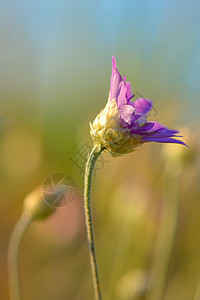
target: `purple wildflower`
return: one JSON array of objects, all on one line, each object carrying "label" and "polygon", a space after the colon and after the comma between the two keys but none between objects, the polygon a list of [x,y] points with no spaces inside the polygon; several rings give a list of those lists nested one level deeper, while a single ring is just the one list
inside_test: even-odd
[{"label": "purple wildflower", "polygon": [[109,99],[107,105],[96,118],[91,127],[91,134],[95,142],[100,144],[114,156],[115,156],[134,151],[136,147],[146,142],[155,141],[153,142],[168,143],[176,143],[186,145],[176,137],[182,137],[176,134],[180,131],[169,129],[163,125],[155,121],[148,122],[147,119],[148,115],[152,108],[152,101],[144,98],[140,98],[134,101],[131,99],[135,96],[132,93],[130,82],[126,82],[126,77],[122,78],[117,68],[114,56],[112,59],[112,70]]}]

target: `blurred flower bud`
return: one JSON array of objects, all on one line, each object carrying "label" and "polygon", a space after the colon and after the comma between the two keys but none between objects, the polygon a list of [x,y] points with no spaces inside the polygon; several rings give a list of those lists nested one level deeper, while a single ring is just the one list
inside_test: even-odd
[{"label": "blurred flower bud", "polygon": [[50,194],[44,198],[42,194],[42,186],[38,186],[40,187],[35,188],[31,193],[27,195],[24,201],[23,208],[23,213],[27,214],[31,216],[32,220],[37,220],[44,219],[51,215],[56,209],[57,208],[53,206],[48,203],[52,203],[51,198],[55,198],[55,195],[59,197],[63,195],[63,190],[59,189],[55,189],[55,193]]}]

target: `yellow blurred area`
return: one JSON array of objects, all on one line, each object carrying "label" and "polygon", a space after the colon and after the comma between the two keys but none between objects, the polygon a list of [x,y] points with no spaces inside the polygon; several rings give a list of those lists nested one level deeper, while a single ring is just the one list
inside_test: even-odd
[{"label": "yellow blurred area", "polygon": [[[185,139],[190,148],[179,145],[162,145],[150,143],[142,146],[133,153],[115,159],[104,152],[103,157],[104,164],[98,163],[92,190],[92,200],[93,218],[95,227],[96,247],[103,295],[105,299],[125,300],[138,299],[146,299],[150,289],[155,280],[152,276],[151,271],[154,266],[158,238],[162,220],[166,218],[163,235],[167,235],[174,217],[174,203],[179,202],[176,236],[173,244],[169,267],[167,274],[165,299],[180,298],[186,300],[193,297],[197,289],[199,277],[200,259],[199,255],[200,245],[198,237],[199,215],[198,211],[199,203],[199,186],[198,182],[199,166],[199,144],[196,137],[199,133],[188,131],[189,140]],[[77,159],[76,153],[84,140],[91,144],[87,134],[87,123],[80,124],[77,130],[80,134],[76,136],[70,146],[71,150],[63,156],[62,151],[59,144],[53,144],[53,148],[49,149],[50,142],[46,136],[37,129],[33,129],[29,126],[20,126],[16,120],[14,126],[6,126],[1,137],[0,149],[2,200],[0,204],[2,224],[1,229],[1,237],[3,248],[1,259],[1,293],[6,300],[8,293],[6,263],[6,255],[9,236],[22,208],[23,200],[38,184],[42,185],[49,174],[63,172],[72,176],[76,183],[78,193],[71,203],[63,207],[58,207],[56,212],[46,220],[33,222],[30,226],[22,242],[20,253],[20,267],[22,294],[24,299],[65,299],[93,299],[93,291],[90,270],[84,221],[83,202],[83,177],[76,165],[72,165],[69,158]],[[60,149],[60,157],[54,152],[54,147]],[[160,266],[162,263],[162,256],[156,254]],[[76,142],[77,136],[80,140],[80,146],[76,148]],[[167,245],[163,245],[162,249],[167,249]],[[182,280],[186,281],[183,288]]]},{"label": "yellow blurred area", "polygon": [[40,164],[42,152],[41,145],[40,141],[38,137],[33,135],[29,132],[22,128],[23,129],[12,129],[5,133],[5,134],[1,141],[0,154],[1,164],[2,170],[7,176],[16,178],[19,177],[23,177],[30,176],[33,172],[37,170]]}]

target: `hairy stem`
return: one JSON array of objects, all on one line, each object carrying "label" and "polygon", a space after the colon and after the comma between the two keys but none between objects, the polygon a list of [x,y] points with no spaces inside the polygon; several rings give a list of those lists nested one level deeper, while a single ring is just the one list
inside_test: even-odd
[{"label": "hairy stem", "polygon": [[20,288],[19,269],[18,263],[19,249],[22,238],[29,225],[31,222],[31,216],[26,214],[22,214],[22,215],[16,224],[11,235],[8,248],[8,258],[7,256],[8,264],[8,272],[9,288],[10,300],[20,300],[21,298]]},{"label": "hairy stem", "polygon": [[95,246],[94,235],[92,219],[91,205],[91,201],[90,197],[91,193],[92,178],[95,165],[95,164],[103,149],[96,146],[94,146],[88,158],[86,165],[85,175],[84,196],[85,222],[86,220],[87,235],[90,261],[92,274],[93,283],[95,294],[95,299],[97,300],[101,300],[101,294],[99,278],[97,263],[95,251]]}]

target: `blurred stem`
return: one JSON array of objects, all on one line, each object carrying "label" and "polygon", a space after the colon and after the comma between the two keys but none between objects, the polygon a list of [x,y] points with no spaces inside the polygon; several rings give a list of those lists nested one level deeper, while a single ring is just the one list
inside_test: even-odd
[{"label": "blurred stem", "polygon": [[24,234],[32,220],[31,216],[27,214],[22,214],[20,218],[16,224],[11,235],[8,248],[8,258],[7,256],[8,264],[8,272],[9,288],[10,300],[20,300],[21,298],[20,288],[19,269],[18,262],[19,254],[19,250],[20,244]]},{"label": "blurred stem", "polygon": [[101,294],[99,278],[96,256],[95,251],[95,245],[93,227],[92,219],[91,204],[90,195],[91,197],[91,192],[92,178],[95,165],[96,162],[101,153],[102,153],[103,149],[96,146],[94,146],[88,158],[86,165],[85,175],[84,196],[84,201],[85,217],[87,232],[88,245],[89,249],[89,253],[91,268],[92,273],[93,285],[95,293],[95,299],[97,300],[101,300]]},{"label": "blurred stem", "polygon": [[168,274],[169,267],[173,248],[177,230],[178,219],[179,213],[179,190],[180,186],[179,183],[182,170],[181,165],[177,163],[178,164],[169,164],[166,168],[164,176],[163,184],[163,188],[164,192],[163,195],[162,206],[161,221],[156,244],[154,258],[150,278],[150,284],[152,284],[147,300],[160,300],[164,299]]}]

